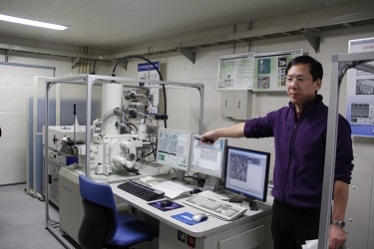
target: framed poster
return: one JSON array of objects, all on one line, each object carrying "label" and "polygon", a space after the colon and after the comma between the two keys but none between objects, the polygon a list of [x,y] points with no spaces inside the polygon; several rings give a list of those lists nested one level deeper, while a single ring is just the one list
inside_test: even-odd
[{"label": "framed poster", "polygon": [[253,80],[253,91],[261,92],[270,91],[285,91],[286,79],[286,75],[285,71],[288,63],[290,61],[294,58],[303,54],[301,48],[296,50],[284,51],[265,53],[257,53],[254,55]]},{"label": "framed poster", "polygon": [[253,59],[254,53],[245,53],[241,54],[229,55],[220,57],[218,73],[217,90],[247,90],[252,89],[253,71]]},{"label": "framed poster", "polygon": [[[347,77],[347,105],[346,118],[349,122],[351,126],[353,136],[374,137],[374,74],[359,70],[353,69],[349,69]],[[348,46],[348,53],[367,52],[374,52],[374,38],[365,38],[367,39],[350,40]],[[366,62],[374,67],[374,61]]]}]

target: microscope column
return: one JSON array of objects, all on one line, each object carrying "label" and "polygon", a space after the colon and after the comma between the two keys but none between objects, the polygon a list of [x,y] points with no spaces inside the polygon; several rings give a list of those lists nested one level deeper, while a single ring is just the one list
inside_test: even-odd
[{"label": "microscope column", "polygon": [[103,128],[102,133],[108,135],[113,135],[120,134],[120,129],[116,127],[116,121],[121,122],[121,116],[114,115],[114,109],[119,107],[122,111],[122,104],[123,86],[120,84],[103,84],[102,95],[102,122]]}]

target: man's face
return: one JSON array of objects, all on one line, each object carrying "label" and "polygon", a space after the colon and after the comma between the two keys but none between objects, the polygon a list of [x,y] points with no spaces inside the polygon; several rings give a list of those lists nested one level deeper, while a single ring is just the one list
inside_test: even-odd
[{"label": "man's face", "polygon": [[290,99],[290,101],[296,105],[296,110],[300,112],[302,111],[305,105],[315,98],[316,93],[320,88],[322,83],[320,79],[313,81],[313,77],[310,73],[310,69],[308,64],[296,64],[291,67],[288,71],[286,78],[287,86],[287,93]]}]

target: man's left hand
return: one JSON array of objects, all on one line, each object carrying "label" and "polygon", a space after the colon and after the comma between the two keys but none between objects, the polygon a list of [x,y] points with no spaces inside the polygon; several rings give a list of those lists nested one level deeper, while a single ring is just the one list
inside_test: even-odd
[{"label": "man's left hand", "polygon": [[338,249],[342,247],[346,241],[347,240],[347,236],[345,231],[344,228],[340,228],[335,225],[331,224],[330,226],[329,237],[329,249]]}]

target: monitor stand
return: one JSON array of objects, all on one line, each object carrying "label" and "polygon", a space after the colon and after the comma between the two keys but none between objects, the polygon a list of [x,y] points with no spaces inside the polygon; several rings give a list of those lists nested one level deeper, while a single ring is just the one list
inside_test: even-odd
[{"label": "monitor stand", "polygon": [[205,180],[203,188],[203,190],[208,190],[217,191],[219,186],[220,180],[221,179],[216,177],[210,176],[208,175]]},{"label": "monitor stand", "polygon": [[176,177],[173,179],[177,182],[183,185],[196,185],[192,179],[192,182],[188,176],[186,177],[185,173],[187,173],[184,170],[176,169],[175,174],[176,172]]},{"label": "monitor stand", "polygon": [[247,197],[244,199],[239,199],[231,198],[230,197],[229,202],[241,203],[243,202],[248,203],[248,205],[251,211],[257,211],[259,210],[257,204],[254,200],[255,199]]}]

